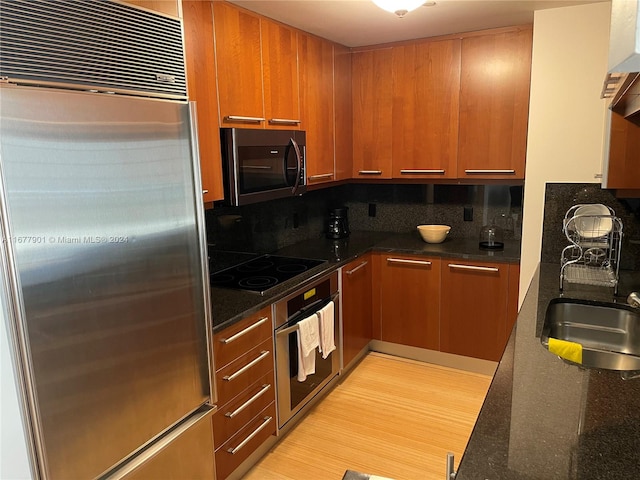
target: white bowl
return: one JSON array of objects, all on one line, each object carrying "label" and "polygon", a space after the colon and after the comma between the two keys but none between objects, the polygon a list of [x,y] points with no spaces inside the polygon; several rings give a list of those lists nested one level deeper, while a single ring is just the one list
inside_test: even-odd
[{"label": "white bowl", "polygon": [[417,228],[423,240],[428,243],[442,243],[450,231],[451,227],[447,225],[418,225]]},{"label": "white bowl", "polygon": [[604,205],[600,204],[584,205],[576,209],[574,214],[576,231],[582,238],[591,239],[602,237],[610,233],[613,226],[610,210]]}]

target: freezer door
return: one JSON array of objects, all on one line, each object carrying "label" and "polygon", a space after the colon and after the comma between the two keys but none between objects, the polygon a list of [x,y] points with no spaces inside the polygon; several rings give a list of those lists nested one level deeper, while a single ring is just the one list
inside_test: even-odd
[{"label": "freezer door", "polygon": [[96,478],[210,400],[206,301],[209,291],[203,276],[202,227],[199,223],[194,161],[196,148],[193,144],[188,105],[172,102],[39,88],[2,86],[0,172],[2,176],[3,240],[8,243],[17,322],[24,338],[23,350],[43,477],[55,479]]}]

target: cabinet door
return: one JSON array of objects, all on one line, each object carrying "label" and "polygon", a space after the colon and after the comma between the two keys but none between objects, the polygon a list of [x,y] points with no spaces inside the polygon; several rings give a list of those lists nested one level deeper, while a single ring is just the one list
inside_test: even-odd
[{"label": "cabinet door", "polygon": [[261,52],[260,18],[254,15],[231,6],[227,2],[213,1],[214,16],[216,65],[218,88],[220,126],[224,127],[263,128],[264,124]]},{"label": "cabinet door", "polygon": [[215,87],[214,49],[212,3],[208,1],[184,1],[182,5],[183,9],[184,35],[186,62],[188,95],[190,100],[196,102],[200,163],[204,202],[212,202],[224,198],[218,114],[217,93]]},{"label": "cabinet door", "polygon": [[615,112],[611,112],[611,126],[609,144],[609,154],[606,184],[606,188],[627,189],[640,189],[640,115],[636,124]]},{"label": "cabinet door", "polygon": [[335,44],[334,49],[334,83],[335,127],[335,180],[349,179],[352,177],[353,165],[352,161],[353,149],[352,93],[352,71],[351,52],[349,48]]},{"label": "cabinet door", "polygon": [[343,333],[343,365],[347,367],[368,344],[372,338],[372,256],[368,254],[349,263],[342,269],[342,311]]},{"label": "cabinet door", "polygon": [[394,178],[456,178],[460,70],[460,39],[442,41],[432,41],[393,47],[393,137],[392,160]]},{"label": "cabinet door", "polygon": [[277,23],[261,18],[262,57],[265,113],[269,129],[300,129],[300,123],[298,60],[298,41],[296,32]]},{"label": "cabinet door", "polygon": [[380,296],[381,340],[389,342],[435,350],[439,349],[440,282],[440,259],[420,256],[390,255],[380,255]]},{"label": "cabinet door", "polygon": [[352,57],[353,132],[353,178],[391,178],[392,154],[392,74],[391,70],[392,60],[392,48],[355,52]]},{"label": "cabinet door", "polygon": [[307,177],[310,184],[334,180],[334,115],[333,92],[333,45],[325,40],[308,35],[299,34],[301,81],[302,128],[306,132],[306,147]]},{"label": "cabinet door", "polygon": [[523,179],[525,163],[532,45],[532,28],[519,28],[500,33],[469,37],[462,39],[459,136],[458,159],[458,178],[507,179]]},{"label": "cabinet door", "polygon": [[509,264],[498,264],[483,262],[450,261],[444,260],[442,266],[440,342],[441,351],[456,354],[494,361],[499,361],[508,337],[507,332],[509,281]]}]

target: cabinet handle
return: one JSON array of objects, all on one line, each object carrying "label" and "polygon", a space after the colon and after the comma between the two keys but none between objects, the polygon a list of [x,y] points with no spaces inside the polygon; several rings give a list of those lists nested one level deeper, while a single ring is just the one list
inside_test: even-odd
[{"label": "cabinet handle", "polygon": [[498,169],[483,169],[481,170],[465,170],[466,175],[467,174],[483,174],[500,175],[504,174],[505,175],[515,174],[515,170],[511,169],[504,169],[506,170]]},{"label": "cabinet handle", "polygon": [[230,448],[226,451],[232,455],[236,453],[241,449],[253,438],[262,430],[269,424],[272,419],[273,418],[269,416],[264,418],[264,422],[255,430],[248,436],[239,444],[234,448]]},{"label": "cabinet handle", "polygon": [[403,169],[399,172],[404,175],[405,174],[445,174],[445,170],[443,169]]},{"label": "cabinet handle", "polygon": [[423,261],[413,260],[394,258],[387,258],[387,262],[391,263],[408,264],[417,265],[428,266],[432,264],[432,262],[430,261]]},{"label": "cabinet handle", "polygon": [[382,171],[380,170],[360,170],[358,173],[362,175],[378,175],[382,174]]},{"label": "cabinet handle", "polygon": [[238,408],[232,412],[226,412],[225,416],[232,419],[233,418],[270,389],[272,385],[268,384],[265,384],[260,391],[255,394]]},{"label": "cabinet handle", "polygon": [[207,189],[203,189],[202,192],[203,196],[204,195],[209,193],[209,190]]},{"label": "cabinet handle", "polygon": [[241,368],[231,375],[227,375],[222,378],[226,381],[231,381],[248,370],[254,366],[269,355],[270,351],[261,351],[261,354],[255,359]]},{"label": "cabinet handle", "polygon": [[301,120],[289,119],[271,118],[273,119],[269,119],[269,123],[272,124],[280,124],[289,125],[291,124],[296,125],[301,123]]},{"label": "cabinet handle", "polygon": [[455,480],[456,473],[454,469],[454,454],[450,452],[447,453],[446,470],[446,475],[445,479],[448,480]]},{"label": "cabinet handle", "polygon": [[331,178],[335,174],[331,173],[326,173],[328,174],[323,174],[315,175],[308,177],[310,181],[315,180],[326,178]]},{"label": "cabinet handle", "polygon": [[448,264],[449,267],[455,269],[461,269],[477,271],[498,272],[499,272],[499,268],[493,267],[474,266],[468,265],[452,264]]},{"label": "cabinet handle", "polygon": [[268,320],[268,317],[261,317],[258,321],[246,328],[228,338],[219,339],[221,343],[226,344],[230,343],[261,325]]},{"label": "cabinet handle", "polygon": [[265,121],[265,118],[258,117],[238,116],[230,115],[224,117],[224,120],[229,121],[245,122],[254,123],[259,123]]},{"label": "cabinet handle", "polygon": [[362,268],[368,264],[368,262],[366,261],[364,262],[363,262],[358,266],[351,270],[349,270],[345,272],[347,275],[351,275]]}]

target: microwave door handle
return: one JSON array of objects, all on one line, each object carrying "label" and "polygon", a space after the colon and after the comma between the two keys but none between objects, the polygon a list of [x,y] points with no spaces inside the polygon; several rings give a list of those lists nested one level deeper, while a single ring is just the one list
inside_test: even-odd
[{"label": "microwave door handle", "polygon": [[302,159],[300,149],[296,141],[292,137],[289,142],[293,146],[296,156],[297,169],[296,172],[296,178],[292,189],[292,193],[295,194],[298,189],[300,183],[300,179],[302,167]]}]

